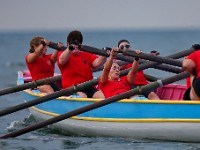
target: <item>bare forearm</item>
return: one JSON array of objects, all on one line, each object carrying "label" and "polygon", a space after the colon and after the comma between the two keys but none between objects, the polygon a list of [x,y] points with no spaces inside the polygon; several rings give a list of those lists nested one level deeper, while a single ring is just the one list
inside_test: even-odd
[{"label": "bare forearm", "polygon": [[59,59],[59,63],[62,65],[64,65],[68,60],[72,52],[73,51],[71,51],[68,49],[67,49],[60,55]]},{"label": "bare forearm", "polygon": [[53,54],[51,56],[51,60],[52,62],[56,62],[57,60],[57,56],[59,51],[55,50]]},{"label": "bare forearm", "polygon": [[98,67],[102,66],[106,61],[106,57],[100,56],[96,59],[95,60],[93,63],[93,67],[97,68]]},{"label": "bare forearm", "polygon": [[130,84],[132,83],[135,78],[135,75],[137,71],[139,63],[139,61],[134,61],[132,65],[132,67],[127,76],[127,79]]},{"label": "bare forearm", "polygon": [[108,75],[112,66],[113,61],[113,57],[111,55],[107,60],[104,66],[104,68],[102,72],[102,75],[100,77],[100,81],[103,85],[108,79]]}]

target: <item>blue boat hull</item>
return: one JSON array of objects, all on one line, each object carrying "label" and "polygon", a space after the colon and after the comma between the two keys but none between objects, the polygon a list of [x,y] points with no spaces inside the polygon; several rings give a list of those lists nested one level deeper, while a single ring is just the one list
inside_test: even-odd
[{"label": "blue boat hull", "polygon": [[[87,112],[81,114],[59,122],[51,125],[64,132],[77,135],[92,136],[130,137],[137,139],[151,139],[168,140],[179,141],[196,142],[200,142],[200,102],[196,101],[164,100],[136,100],[124,99]],[[50,100],[37,105],[30,108],[29,109],[36,119],[38,121],[44,121],[51,118],[94,103],[102,100],[101,99],[79,98],[72,98],[63,96],[56,99]],[[45,95],[35,90],[28,89],[21,92],[26,102],[40,97]],[[19,79],[18,83],[22,82]]]}]

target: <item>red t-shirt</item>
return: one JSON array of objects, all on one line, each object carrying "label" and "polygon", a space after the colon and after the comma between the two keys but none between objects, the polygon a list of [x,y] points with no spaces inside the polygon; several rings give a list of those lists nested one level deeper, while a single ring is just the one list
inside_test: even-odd
[{"label": "red t-shirt", "polygon": [[122,93],[126,92],[130,90],[130,85],[127,80],[127,79],[126,75],[125,77],[123,77],[118,81],[112,81],[108,80],[105,84],[102,84],[99,80],[99,87],[103,93],[105,97],[106,98],[117,95],[121,93]]},{"label": "red t-shirt", "polygon": [[59,58],[62,53],[63,52],[59,52],[58,55],[58,59],[57,63],[62,75],[62,88],[66,88],[71,86],[74,85],[79,84],[86,81],[93,79],[92,71],[93,67],[92,65],[93,61],[98,57],[96,55],[81,51],[78,55],[76,55],[72,53],[67,62],[63,65],[59,64]]},{"label": "red t-shirt", "polygon": [[42,58],[40,57],[36,58],[36,60],[32,63],[28,63],[27,60],[28,53],[25,58],[26,62],[26,64],[29,70],[32,77],[32,80],[36,80],[45,78],[50,77],[52,77],[54,75],[55,63],[54,64],[51,60],[51,56],[52,54],[43,55],[45,56]]},{"label": "red t-shirt", "polygon": [[[148,82],[145,77],[143,71],[137,71],[136,74],[135,78],[133,82],[134,85],[144,85],[148,84]],[[131,68],[132,66],[132,64],[131,63],[127,64],[124,68],[125,69]]]},{"label": "red t-shirt", "polygon": [[197,75],[197,77],[200,77],[200,58],[199,60],[200,56],[200,50],[196,51],[192,53],[188,56],[185,58],[190,59],[196,64],[196,68],[195,68]]}]

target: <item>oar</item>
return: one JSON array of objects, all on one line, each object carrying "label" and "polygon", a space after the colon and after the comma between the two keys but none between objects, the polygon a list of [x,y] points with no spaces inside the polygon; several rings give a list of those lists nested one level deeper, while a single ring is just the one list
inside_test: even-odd
[{"label": "oar", "polygon": [[125,55],[136,57],[137,57],[148,60],[161,63],[164,63],[177,66],[180,67],[182,67],[182,63],[181,61],[170,58],[160,57],[162,56],[157,56],[150,54],[144,53],[138,54],[134,51],[133,50],[129,50],[123,51],[125,50],[119,50],[119,52],[123,53]]},{"label": "oar", "polygon": [[[161,64],[153,66],[150,68],[158,69],[164,71],[175,73],[177,74],[182,72],[182,69],[179,68],[174,66],[164,64]],[[133,60],[129,62],[129,60],[125,61],[127,62],[123,61],[117,61],[117,62],[120,66],[125,65],[131,62],[131,64],[134,60],[134,58],[131,59]],[[100,67],[95,69],[92,71],[95,72],[103,70],[103,66]],[[141,64],[146,63],[150,63],[151,61],[142,60],[141,58],[140,62]]]},{"label": "oar", "polygon": [[99,82],[98,81],[97,79],[94,79],[89,81],[73,86],[72,86],[68,88],[55,92],[51,94],[46,95],[42,97],[37,98],[31,101],[16,105],[17,106],[13,106],[0,111],[0,117],[17,111],[33,106],[50,100],[57,98],[64,95],[70,95],[78,91],[86,89],[88,87],[90,87],[95,85]]},{"label": "oar", "polygon": [[[78,91],[86,89],[88,87],[90,87],[96,85],[98,82],[97,78],[92,80],[88,81],[84,83],[61,90],[44,96],[25,103],[19,104],[15,106],[10,107],[0,111],[0,117],[23,109],[36,105],[50,100],[53,99],[57,98],[64,95],[70,95]],[[124,70],[120,72],[120,76],[123,76],[127,75],[130,69],[131,68]],[[156,77],[150,76],[150,75],[146,77],[149,77],[149,80],[154,81],[156,80]],[[143,69],[139,66],[138,69],[139,70]]]},{"label": "oar", "polygon": [[[63,92],[63,93],[59,93],[58,94],[59,90],[56,95],[48,94],[50,95],[45,96],[41,99],[37,100],[38,99],[33,100],[33,102],[29,102],[17,105],[18,106],[14,106],[1,111],[0,112],[0,116],[3,116],[20,110],[23,109],[30,107],[43,102],[46,101],[53,99],[50,97],[56,98],[60,96],[62,96],[66,94],[70,95],[71,94],[70,92],[68,93]],[[184,52],[180,52],[167,56],[168,57],[176,57],[174,58],[184,57],[184,55],[188,55],[188,53],[190,53],[195,50],[187,50]],[[155,62],[151,62],[149,63],[142,64],[138,67],[138,71],[146,69],[155,65],[156,65],[160,64]],[[125,69],[127,70],[124,70],[120,72],[120,76],[124,76],[124,75],[128,74],[129,69]],[[94,85],[98,84],[97,83],[97,81],[94,81]],[[62,92],[62,90],[60,91],[61,92]],[[57,46],[56,48],[58,48]],[[53,94],[55,94],[54,92]],[[83,88],[84,90],[84,87]]]},{"label": "oar", "polygon": [[[159,56],[155,56],[151,54],[144,53],[138,54],[134,51],[133,50],[129,50],[123,51],[124,50],[119,50],[119,52],[123,53],[125,55],[136,57],[137,57],[148,60],[160,63],[164,63],[177,66],[180,67],[182,67],[182,62],[180,61],[169,58]],[[102,51],[97,51],[97,48],[93,48],[89,46],[83,45],[82,44],[81,50],[92,53],[95,53],[101,55],[105,54],[103,55],[108,56],[104,53],[106,52],[103,53]]]},{"label": "oar", "polygon": [[157,81],[159,78],[152,76],[148,74],[145,74],[144,72],[145,79],[146,79],[151,82]]},{"label": "oar", "polygon": [[[164,71],[173,72],[171,73],[176,73],[177,74],[182,72],[182,69],[174,66],[164,64],[160,64],[158,65],[153,66],[150,68],[158,69]],[[140,60],[141,64],[153,62],[151,61],[147,61],[142,59]]]},{"label": "oar", "polygon": [[[191,48],[190,49],[174,54],[169,57],[153,56],[155,55],[143,53],[139,54],[132,50],[126,50],[124,53],[123,50],[121,50],[119,51],[125,55],[136,57],[142,58],[148,60],[159,63],[164,63],[180,67],[182,67],[182,65],[181,61],[175,60],[173,59],[177,59],[186,56],[191,53],[195,51],[193,50],[195,49]],[[99,55],[108,57],[107,51],[100,49],[85,45],[81,45],[81,50],[87,52]],[[58,47],[57,43],[51,42],[50,41],[49,47],[60,50],[64,50],[68,47],[62,46],[64,47]],[[119,53],[116,58],[125,61],[127,61],[127,58],[122,58],[124,57],[119,56]]]},{"label": "oar", "polygon": [[[180,67],[182,67],[182,65],[181,61],[176,60],[169,58],[159,56],[155,56],[151,54],[144,53],[138,54],[134,51],[133,50],[129,50],[123,51],[124,50],[119,50],[119,52],[123,53],[125,55],[136,57],[137,57],[148,60],[161,63],[164,63],[177,66]],[[89,47],[91,46],[82,45],[81,50],[92,53],[105,56],[108,56],[108,54],[101,50],[100,52],[97,48]]]},{"label": "oar", "polygon": [[[104,56],[108,56],[107,52],[104,50],[89,46],[85,45],[83,45],[82,44],[81,49],[83,49],[83,51],[89,52],[91,53],[100,55]],[[181,52],[176,53],[169,56],[168,56],[169,58],[178,59],[186,56],[195,51],[192,47],[190,49],[181,51]],[[68,47],[65,46],[60,47],[56,44],[58,43],[52,42],[50,42],[49,47],[55,49],[63,51],[64,50]],[[120,59],[121,57],[119,56],[120,61],[122,59]],[[124,58],[126,59],[128,58]],[[123,60],[125,61],[127,60]]]},{"label": "oar", "polygon": [[40,80],[36,80],[31,82],[19,85],[12,87],[11,87],[4,89],[0,90],[0,96],[7,94],[8,94],[21,91],[29,88],[33,88],[32,89],[37,87],[38,86],[45,84],[46,84],[59,81],[61,80],[61,75],[57,75],[57,76],[46,78]]},{"label": "oar", "polygon": [[132,95],[141,94],[142,91],[145,91],[150,89],[154,89],[170,83],[176,82],[176,81],[184,79],[190,76],[189,75],[187,72],[186,72],[184,72],[168,78],[153,82],[153,83],[143,86],[139,88],[136,88],[124,93],[102,100],[86,106],[73,110],[64,114],[60,115],[56,117],[52,117],[52,118],[45,121],[40,122],[35,124],[11,133],[9,133],[0,137],[1,138],[7,138],[16,137],[29,132],[33,131],[52,124],[63,120],[86,112],[92,110],[109,104],[125,98],[131,97]]}]

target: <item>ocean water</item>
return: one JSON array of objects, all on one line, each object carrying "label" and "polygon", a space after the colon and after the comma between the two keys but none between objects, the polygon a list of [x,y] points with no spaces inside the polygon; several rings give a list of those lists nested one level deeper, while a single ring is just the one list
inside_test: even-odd
[{"label": "ocean water", "polygon": [[[121,150],[128,149],[152,150],[157,149],[164,149],[169,150],[173,149],[190,150],[200,149],[200,143],[189,143],[168,141],[148,140],[139,140],[128,138],[122,138],[118,137],[114,138],[92,137],[83,137],[68,135],[63,135],[57,131],[48,129],[46,126],[46,128],[28,133],[15,138],[7,139],[0,139],[0,150],[51,150],[74,149],[81,150],[85,149],[90,150],[94,150],[107,149],[112,150],[117,149]],[[105,30],[103,31],[82,31],[84,38],[84,44],[87,45],[99,48],[106,47],[104,46],[111,47],[117,46],[117,42],[121,39],[128,39],[134,49],[140,49],[144,52],[148,52],[152,50],[156,50],[159,51],[161,56],[165,56],[188,49],[190,48],[192,44],[200,43],[200,30],[135,30],[115,31]],[[26,69],[24,58],[29,49],[29,43],[32,37],[40,35],[51,41],[66,43],[66,37],[69,31],[48,31],[44,32],[38,31],[8,32],[0,32],[0,69],[1,67],[0,76],[0,89],[16,86],[17,71]],[[28,110],[29,109],[25,109],[2,117],[0,117],[0,135],[3,135],[9,132],[14,131],[35,123],[34,119]],[[0,110],[22,103],[24,101],[19,91],[15,93],[0,96]],[[145,70],[146,73],[159,78],[165,78],[174,74],[150,68]],[[53,50],[49,48],[48,53],[52,52]],[[180,83],[186,83],[183,79]],[[59,73],[58,67],[55,71]],[[93,75],[98,76],[98,72]]]}]

